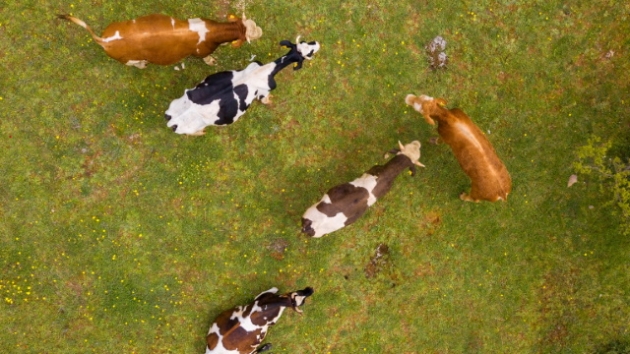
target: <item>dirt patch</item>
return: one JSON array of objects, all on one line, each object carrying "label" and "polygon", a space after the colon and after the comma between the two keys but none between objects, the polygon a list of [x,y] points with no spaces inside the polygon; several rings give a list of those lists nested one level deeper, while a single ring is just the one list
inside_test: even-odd
[{"label": "dirt patch", "polygon": [[419,230],[426,233],[429,236],[435,233],[435,231],[441,226],[442,220],[440,211],[433,210],[428,212],[420,222],[418,225]]},{"label": "dirt patch", "polygon": [[289,242],[284,239],[280,238],[270,242],[270,243],[267,247],[268,250],[271,251],[270,256],[275,259],[277,260],[281,260],[284,258],[284,254],[286,250],[289,245]]},{"label": "dirt patch", "polygon": [[385,244],[382,243],[378,245],[369,261],[364,270],[367,278],[370,279],[375,277],[384,269],[389,265],[390,261],[390,254],[389,247]]},{"label": "dirt patch", "polygon": [[569,336],[569,331],[568,326],[573,320],[574,313],[576,306],[576,283],[579,277],[579,270],[572,267],[567,269],[557,269],[545,275],[545,279],[539,296],[540,302],[541,321],[543,322],[542,344],[549,349],[556,349],[565,347]]}]

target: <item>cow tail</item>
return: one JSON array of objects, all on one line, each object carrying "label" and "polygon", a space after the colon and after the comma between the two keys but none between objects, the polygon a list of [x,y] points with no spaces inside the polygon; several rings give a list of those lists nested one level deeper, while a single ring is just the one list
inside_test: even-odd
[{"label": "cow tail", "polygon": [[75,17],[68,15],[58,15],[58,18],[64,19],[73,22],[78,25],[86,29],[90,34],[94,40],[98,43],[102,45],[103,41],[103,39],[95,34],[91,28],[83,21]]}]

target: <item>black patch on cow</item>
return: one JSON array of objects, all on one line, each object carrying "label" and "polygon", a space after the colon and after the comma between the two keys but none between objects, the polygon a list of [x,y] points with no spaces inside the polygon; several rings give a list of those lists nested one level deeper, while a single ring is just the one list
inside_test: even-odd
[{"label": "black patch on cow", "polygon": [[235,87],[234,90],[239,100],[239,104],[238,107],[240,111],[246,111],[248,107],[248,103],[247,105],[246,100],[248,93],[248,88],[246,85],[242,84]]},{"label": "black patch on cow", "polygon": [[368,191],[362,187],[357,187],[349,183],[344,183],[330,189],[327,193],[332,203],[330,204],[323,202],[321,202],[315,207],[321,212],[330,217],[333,217],[340,212],[344,214],[347,218],[345,224],[346,226],[355,222],[358,218],[364,214],[368,207],[367,202],[369,195]]},{"label": "black patch on cow", "polygon": [[230,124],[234,122],[234,118],[238,111],[238,103],[232,95],[231,97],[227,97],[220,99],[219,104],[220,108],[217,114],[218,120],[213,123],[216,125],[225,125]]},{"label": "black patch on cow", "polygon": [[209,76],[192,90],[188,90],[186,93],[189,99],[193,102],[199,105],[206,105],[217,99],[221,99],[227,96],[233,97],[233,91],[232,80],[234,76],[233,71],[224,71]]},{"label": "black patch on cow", "polygon": [[310,236],[314,236],[315,235],[315,231],[312,227],[312,220],[304,218],[302,218],[302,227],[301,231],[306,234]]},{"label": "black patch on cow", "polygon": [[272,73],[268,78],[268,83],[269,91],[270,91],[274,90],[277,86],[274,76],[277,73]]}]

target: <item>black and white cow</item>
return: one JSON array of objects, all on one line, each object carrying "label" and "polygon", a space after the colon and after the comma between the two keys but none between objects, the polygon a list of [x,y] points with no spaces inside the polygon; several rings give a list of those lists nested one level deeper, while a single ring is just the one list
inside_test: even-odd
[{"label": "black and white cow", "polygon": [[275,75],[281,70],[291,64],[296,63],[294,70],[300,69],[305,58],[310,60],[320,47],[319,42],[299,42],[299,36],[294,44],[287,40],[280,41],[280,45],[290,48],[288,53],[274,61],[264,65],[256,61],[249,64],[244,70],[219,72],[209,76],[194,88],[185,90],[185,94],[172,102],[165,114],[167,124],[176,134],[203,135],[205,127],[212,125],[226,125],[235,122],[247,109],[256,98],[264,104],[270,104],[270,92],[276,88]]},{"label": "black and white cow", "polygon": [[260,353],[271,348],[269,343],[259,348],[258,347],[265,337],[269,326],[274,325],[288,306],[297,312],[302,313],[299,307],[303,305],[306,298],[312,295],[314,291],[311,287],[281,295],[277,295],[278,289],[274,287],[258,295],[253,303],[225,311],[218,316],[211,326],[206,339],[207,343],[206,354],[247,354]]},{"label": "black and white cow", "polygon": [[302,232],[314,237],[319,237],[335,231],[353,223],[366,212],[369,207],[390,190],[396,177],[404,170],[408,168],[415,174],[415,166],[425,167],[419,162],[421,145],[419,141],[414,141],[404,146],[399,141],[399,149],[391,150],[397,154],[384,165],[378,165],[374,166],[360,177],[351,182],[342,184],[332,188],[324,195],[320,201],[309,208],[302,217]]}]

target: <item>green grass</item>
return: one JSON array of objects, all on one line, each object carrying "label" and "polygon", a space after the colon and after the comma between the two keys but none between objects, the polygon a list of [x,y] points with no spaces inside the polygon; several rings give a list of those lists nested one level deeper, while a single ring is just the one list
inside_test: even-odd
[{"label": "green grass", "polygon": [[[248,1],[245,13],[265,30],[261,39],[238,49],[223,47],[214,53],[220,65],[211,68],[198,59],[186,58],[183,72],[169,67],[128,68],[107,57],[80,26],[56,19],[55,14],[72,12],[99,33],[110,23],[160,11],[181,18],[200,17],[217,18],[241,10],[238,2],[112,1],[78,1],[70,3],[54,0],[44,4],[30,0],[0,6],[0,144],[0,342],[5,353],[202,353],[209,324],[222,310],[244,303],[273,285],[285,292],[307,286],[316,288],[301,316],[289,311],[267,337],[277,353],[583,353],[630,353],[630,239],[621,235],[615,209],[591,182],[583,181],[567,189],[576,150],[593,134],[614,139],[617,152],[629,152],[630,5],[607,1],[484,1],[478,2],[353,1]],[[171,101],[211,73],[244,67],[253,53],[264,63],[286,53],[277,42],[297,37],[321,41],[322,49],[299,71],[281,71],[271,107],[256,103],[241,120],[229,127],[208,128],[205,137],[180,137],[167,129],[162,115]],[[408,92],[447,98],[450,107],[462,107],[486,133],[510,171],[514,187],[508,203],[463,204],[457,196],[470,185],[447,146],[428,142],[437,132],[403,102]],[[309,239],[298,233],[301,214],[331,186],[356,178],[382,159],[383,152],[415,138],[423,142],[421,161],[427,166],[414,177],[400,175],[392,191],[354,225],[320,239]],[[447,39],[448,70],[431,72],[423,48],[437,34]],[[363,272],[379,242],[390,246],[389,263],[372,279]]]}]

